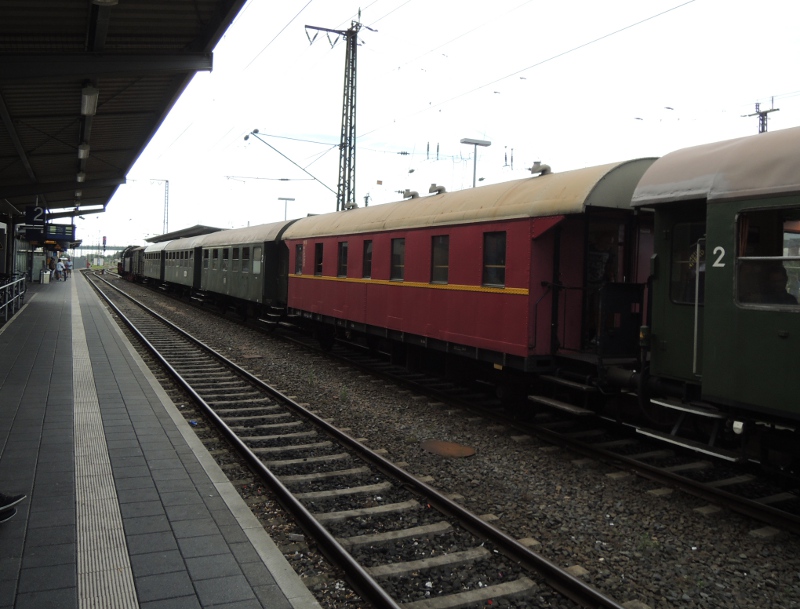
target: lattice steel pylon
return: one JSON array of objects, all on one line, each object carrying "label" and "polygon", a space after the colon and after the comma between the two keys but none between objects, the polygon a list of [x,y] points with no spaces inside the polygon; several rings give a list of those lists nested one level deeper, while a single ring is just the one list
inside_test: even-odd
[{"label": "lattice steel pylon", "polygon": [[746,117],[759,116],[759,134],[767,132],[767,128],[768,114],[775,111],[779,111],[779,108],[774,108],[774,97],[772,103],[773,107],[768,110],[761,110],[759,102],[755,104],[755,112],[747,115],[743,115],[741,116]]},{"label": "lattice steel pylon", "polygon": [[164,180],[165,185],[164,202],[163,232],[162,234],[168,234],[169,202],[169,180]]},{"label": "lattice steel pylon", "polygon": [[162,234],[168,234],[169,201],[169,180],[163,179],[151,179],[151,183],[164,183],[165,187],[164,194],[164,206],[163,215]]},{"label": "lattice steel pylon", "polygon": [[346,56],[341,127],[339,172],[337,194],[337,204],[336,211],[349,209],[357,207],[355,193],[356,169],[356,98],[358,34],[363,25],[358,21],[352,21],[349,30],[337,30],[306,25],[306,28],[336,34],[345,38],[346,42]]}]

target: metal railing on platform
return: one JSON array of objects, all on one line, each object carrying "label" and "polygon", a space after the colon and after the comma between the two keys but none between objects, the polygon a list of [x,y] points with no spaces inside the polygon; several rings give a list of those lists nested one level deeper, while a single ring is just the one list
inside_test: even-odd
[{"label": "metal railing on platform", "polygon": [[24,304],[24,297],[26,290],[26,278],[24,274],[16,274],[0,278],[0,318],[2,318],[2,323],[6,323]]}]

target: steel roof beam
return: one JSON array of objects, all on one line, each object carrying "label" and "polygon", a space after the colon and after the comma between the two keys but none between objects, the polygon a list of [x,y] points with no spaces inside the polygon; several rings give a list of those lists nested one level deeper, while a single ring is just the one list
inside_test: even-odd
[{"label": "steel roof beam", "polygon": [[57,219],[101,213],[105,212],[105,206],[99,208],[93,209],[81,209],[78,211],[51,213],[47,213],[47,220]]},{"label": "steel roof beam", "polygon": [[47,210],[64,209],[78,209],[78,211],[74,214],[79,216],[86,207],[100,205],[104,205],[105,199],[104,197],[90,197],[80,201],[78,205],[74,199],[51,202],[48,203]]},{"label": "steel roof beam", "polygon": [[45,80],[97,78],[134,75],[149,76],[164,74],[189,73],[199,71],[211,71],[213,67],[213,54],[202,52],[174,52],[168,53],[103,55],[91,53],[50,55],[44,54],[20,55],[6,56],[0,66],[0,83],[21,82],[33,82]]},{"label": "steel roof beam", "polygon": [[65,181],[36,183],[21,185],[14,185],[0,184],[0,198],[11,198],[27,196],[32,196],[58,192],[80,190],[88,191],[94,188],[105,188],[117,186],[126,183],[126,177],[118,177],[114,178],[106,178],[86,181],[81,183],[74,181]]},{"label": "steel roof beam", "polygon": [[12,141],[19,158],[31,180],[35,180],[36,176],[23,147],[18,134],[1,93],[0,95],[0,118],[6,128],[9,137]]}]

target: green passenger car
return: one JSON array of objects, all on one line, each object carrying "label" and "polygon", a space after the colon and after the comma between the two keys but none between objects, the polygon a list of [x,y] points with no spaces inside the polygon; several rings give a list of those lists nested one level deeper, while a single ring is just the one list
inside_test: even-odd
[{"label": "green passenger car", "polygon": [[729,421],[743,426],[768,417],[791,426],[800,418],[800,181],[800,127],[681,150],[659,159],[645,174],[634,195],[633,206],[655,213],[655,253],[652,260],[652,301],[650,375],[682,389],[684,401],[700,400],[729,412]]}]

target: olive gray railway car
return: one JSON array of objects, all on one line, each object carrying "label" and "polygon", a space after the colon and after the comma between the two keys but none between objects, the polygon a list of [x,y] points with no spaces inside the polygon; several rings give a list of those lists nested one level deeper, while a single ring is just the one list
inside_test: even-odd
[{"label": "olive gray railway car", "polygon": [[165,265],[164,250],[170,242],[166,242],[156,243],[148,245],[144,250],[144,277],[148,279],[160,281],[164,281],[164,271]]},{"label": "olive gray railway car", "polygon": [[288,267],[288,251],[281,239],[284,230],[296,220],[292,220],[212,233],[202,238],[201,291],[268,306],[282,305],[286,302]]},{"label": "olive gray railway car", "polygon": [[182,286],[199,291],[201,280],[201,269],[202,251],[201,246],[206,235],[178,239],[170,242],[164,250],[165,258],[164,281],[171,284]]}]

